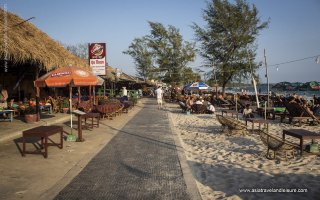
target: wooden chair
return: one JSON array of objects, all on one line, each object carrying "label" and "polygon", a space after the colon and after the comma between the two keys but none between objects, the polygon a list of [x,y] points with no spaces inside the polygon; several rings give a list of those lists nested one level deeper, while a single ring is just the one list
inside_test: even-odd
[{"label": "wooden chair", "polygon": [[[285,156],[286,160],[288,160],[288,155],[290,155],[294,158],[297,153],[299,149],[300,148],[298,144],[296,144],[292,143],[274,135],[264,132],[266,131],[260,130],[259,129],[260,138],[262,141],[267,147],[267,149],[266,158],[271,159],[275,159],[277,155],[281,155],[281,154]],[[273,156],[271,155],[270,154],[270,150],[273,151]]]},{"label": "wooden chair", "polygon": [[96,105],[96,109],[101,115],[103,119],[105,118],[109,119],[113,119],[117,114],[123,107],[119,107],[119,104],[114,103],[110,102],[107,103],[102,105]]},{"label": "wooden chair", "polygon": [[[87,101],[83,101],[78,104],[78,109],[86,113],[86,114],[81,116],[83,120],[84,118],[85,124],[85,126],[91,128],[95,125],[99,128],[100,114],[99,112],[94,112],[95,110],[91,101],[89,100]],[[91,125],[87,125],[87,119],[91,119]],[[94,119],[96,119],[96,124],[94,124]]]},{"label": "wooden chair", "polygon": [[289,118],[289,123],[291,123],[295,121],[297,121],[299,122],[299,126],[301,126],[302,122],[302,120],[313,120],[312,116],[302,107],[304,106],[298,105],[300,104],[294,102],[288,103],[287,102],[283,104],[285,105],[287,111],[288,111],[287,117]]}]

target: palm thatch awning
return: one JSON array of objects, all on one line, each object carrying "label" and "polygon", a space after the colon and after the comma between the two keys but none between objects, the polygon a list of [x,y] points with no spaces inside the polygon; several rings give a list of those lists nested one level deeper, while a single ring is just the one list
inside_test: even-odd
[{"label": "palm thatch awning", "polygon": [[[88,64],[86,60],[80,58],[74,55],[65,49],[59,42],[55,41],[51,38],[45,33],[40,30],[35,26],[29,22],[24,22],[24,19],[21,18],[13,13],[7,12],[0,8],[0,32],[2,36],[0,37],[0,41],[1,46],[0,51],[0,59],[3,60],[7,51],[8,54],[6,59],[16,64],[19,63],[32,63],[47,71],[63,66],[68,66],[70,65],[83,67],[87,69],[90,69]],[[7,41],[6,39],[7,46],[6,51],[4,45],[5,45],[5,37],[3,37],[5,32],[4,21],[4,15],[7,14]]]}]

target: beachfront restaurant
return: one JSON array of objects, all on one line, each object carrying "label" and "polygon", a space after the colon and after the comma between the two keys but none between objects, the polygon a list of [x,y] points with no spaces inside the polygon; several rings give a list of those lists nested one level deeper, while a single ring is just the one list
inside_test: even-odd
[{"label": "beachfront restaurant", "polygon": [[[86,60],[80,58],[72,54],[68,51],[59,43],[51,38],[45,33],[29,22],[12,13],[8,12],[5,13],[4,10],[0,9],[0,31],[6,36],[0,38],[0,90],[4,92],[6,95],[0,99],[1,102],[0,109],[12,108],[11,105],[16,105],[34,103],[37,94],[40,94],[41,100],[50,96],[67,96],[68,92],[68,88],[61,88],[57,89],[44,87],[45,88],[34,88],[34,80],[51,70],[65,66],[77,66],[88,70],[89,66]],[[4,15],[6,15],[6,27],[4,24]]]},{"label": "beachfront restaurant", "polygon": [[[1,37],[1,41],[0,58],[1,62],[0,75],[0,83],[1,87],[8,91],[8,100],[21,101],[35,97],[36,93],[33,81],[47,72],[63,66],[77,66],[89,69],[87,61],[72,54],[68,51],[58,42],[51,38],[45,33],[28,21],[26,21],[13,13],[7,12],[6,28],[4,25],[4,18],[0,17],[0,27],[1,33],[5,33],[5,37]],[[41,96],[46,96],[52,93],[51,89],[55,92],[63,92],[63,90],[57,90],[46,88],[41,89]],[[4,10],[0,9],[0,15],[4,17]]]}]

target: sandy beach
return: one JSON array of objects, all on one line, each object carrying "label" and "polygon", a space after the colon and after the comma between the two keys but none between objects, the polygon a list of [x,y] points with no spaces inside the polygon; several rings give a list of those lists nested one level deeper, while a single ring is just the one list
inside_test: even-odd
[{"label": "sandy beach", "polygon": [[[203,200],[216,199],[318,199],[320,195],[320,157],[312,156],[297,157],[286,160],[270,160],[265,157],[266,153],[266,148],[262,142],[258,134],[248,134],[245,136],[228,136],[221,131],[221,126],[217,120],[215,114],[195,114],[187,115],[175,104],[168,104],[169,114],[174,125],[174,129],[181,141],[189,164]],[[320,127],[304,124],[300,127],[284,123],[280,123],[279,119],[270,122],[269,128],[271,133],[281,135],[283,129],[294,128],[302,128],[312,131],[319,132]],[[254,189],[256,192],[246,192],[245,189]],[[300,140],[291,140],[297,143]],[[311,141],[305,141],[306,144]]]}]

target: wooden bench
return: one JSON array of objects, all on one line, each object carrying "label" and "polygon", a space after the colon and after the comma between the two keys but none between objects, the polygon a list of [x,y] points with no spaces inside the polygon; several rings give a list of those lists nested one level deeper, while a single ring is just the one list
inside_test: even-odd
[{"label": "wooden bench", "polygon": [[[23,132],[23,147],[22,156],[24,157],[26,153],[33,154],[42,154],[46,159],[48,156],[48,146],[58,146],[61,150],[63,147],[63,127],[59,126],[40,126],[24,131]],[[44,152],[40,150],[34,151],[26,151],[26,139],[32,137],[36,137],[41,138],[41,146],[42,150],[44,147]],[[58,133],[60,133],[60,143],[56,143],[50,139],[48,137]],[[48,140],[52,141],[50,142],[52,143],[48,143]]]}]

